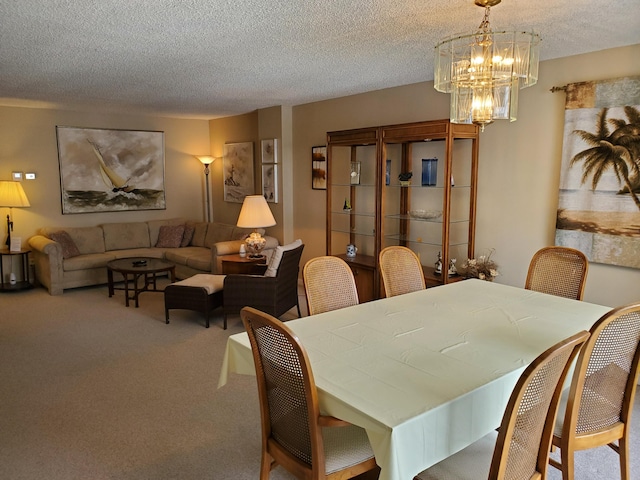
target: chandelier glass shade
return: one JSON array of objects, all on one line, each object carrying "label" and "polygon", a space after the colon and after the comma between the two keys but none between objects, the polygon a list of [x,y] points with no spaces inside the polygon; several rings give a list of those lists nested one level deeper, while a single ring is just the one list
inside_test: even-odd
[{"label": "chandelier glass shade", "polygon": [[472,124],[480,125],[481,129],[495,120],[507,119],[514,122],[517,118],[518,98],[518,90],[535,84],[538,78],[539,49],[540,39],[538,35],[532,32],[518,31],[491,31],[489,23],[489,14],[490,6],[497,4],[499,0],[475,0],[476,5],[485,6],[485,16],[476,33],[448,37],[436,45],[434,84],[436,90],[445,93],[451,93],[451,103],[450,118],[453,123]]}]

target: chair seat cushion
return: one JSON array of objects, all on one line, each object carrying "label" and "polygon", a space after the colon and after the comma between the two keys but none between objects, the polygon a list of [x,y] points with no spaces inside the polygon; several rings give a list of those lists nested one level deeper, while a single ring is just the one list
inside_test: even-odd
[{"label": "chair seat cushion", "polygon": [[374,454],[364,429],[353,425],[342,427],[331,427],[323,428],[322,434],[325,453],[325,465],[326,473],[329,474],[360,463],[374,457]]},{"label": "chair seat cushion", "polygon": [[295,249],[302,245],[302,239],[298,239],[293,242],[287,245],[283,246],[277,246],[270,260],[267,270],[265,271],[264,276],[271,277],[275,277],[282,259],[283,253],[286,251],[294,250]]},{"label": "chair seat cushion", "polygon": [[225,275],[196,274],[196,275],[172,284],[173,285],[197,287],[205,288],[208,294],[210,295],[223,289]]},{"label": "chair seat cushion", "polygon": [[414,477],[418,480],[475,480],[488,478],[491,463],[497,437],[496,431],[490,433],[471,445],[457,453],[447,458]]}]

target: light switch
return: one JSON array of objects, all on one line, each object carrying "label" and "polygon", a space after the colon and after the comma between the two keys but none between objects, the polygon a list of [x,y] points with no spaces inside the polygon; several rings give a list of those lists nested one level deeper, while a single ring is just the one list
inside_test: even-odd
[{"label": "light switch", "polygon": [[30,172],[26,173],[25,172],[25,176],[26,180],[32,180],[36,179],[36,173]]},{"label": "light switch", "polygon": [[12,172],[12,175],[13,181],[22,181],[23,179],[23,173],[21,172]]}]

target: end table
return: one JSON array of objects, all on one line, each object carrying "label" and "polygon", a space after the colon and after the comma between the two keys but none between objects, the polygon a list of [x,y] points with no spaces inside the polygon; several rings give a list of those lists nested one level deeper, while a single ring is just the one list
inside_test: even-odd
[{"label": "end table", "polygon": [[[30,281],[29,274],[29,256],[30,250],[11,251],[5,248],[6,249],[0,249],[0,292],[5,292],[29,289],[34,288]],[[22,268],[22,279],[13,284],[5,280],[3,261],[4,256],[9,256],[12,260],[14,256],[20,256]]]},{"label": "end table", "polygon": [[245,256],[241,256],[238,254],[233,255],[226,255],[221,258],[222,268],[222,274],[253,274],[262,275],[266,270],[267,266],[265,257],[257,258],[251,258],[248,254]]}]

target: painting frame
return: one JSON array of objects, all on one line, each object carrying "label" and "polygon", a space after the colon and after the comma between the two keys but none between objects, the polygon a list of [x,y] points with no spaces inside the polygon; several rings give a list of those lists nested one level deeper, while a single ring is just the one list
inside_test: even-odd
[{"label": "painting frame", "polygon": [[278,143],[277,139],[262,139],[261,142],[261,163],[267,163],[269,164],[274,163],[278,163]]},{"label": "painting frame", "polygon": [[56,131],[60,177],[62,214],[95,213],[121,211],[166,210],[165,176],[165,148],[163,131],[113,129],[64,126],[56,126]]},{"label": "painting frame", "polygon": [[270,164],[262,164],[262,194],[268,203],[278,203],[278,164],[272,163]]},{"label": "painting frame", "polygon": [[640,269],[640,178],[632,173],[638,170],[638,159],[634,153],[638,147],[638,138],[635,133],[640,126],[640,75],[619,78],[572,83],[565,86],[566,100],[555,240],[556,245],[577,249],[584,253],[590,262]]},{"label": "painting frame", "polygon": [[227,143],[224,145],[223,178],[224,201],[232,203],[243,203],[245,196],[254,194],[255,190],[254,175],[254,159],[253,142],[240,142],[238,143]]},{"label": "painting frame", "polygon": [[321,146],[312,146],[312,190],[327,190],[327,148],[325,144]]}]

